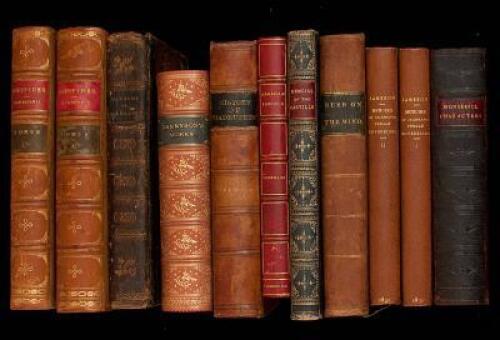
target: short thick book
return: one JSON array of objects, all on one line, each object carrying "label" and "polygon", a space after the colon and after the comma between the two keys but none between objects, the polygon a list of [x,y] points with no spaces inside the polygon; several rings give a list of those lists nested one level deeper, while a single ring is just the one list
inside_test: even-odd
[{"label": "short thick book", "polygon": [[261,233],[263,296],[273,298],[288,297],[290,293],[289,248],[289,213],[288,190],[288,117],[286,75],[286,37],[267,37],[259,39],[257,45],[258,57],[260,140]]},{"label": "short thick book", "polygon": [[[183,68],[184,58],[149,34],[145,35],[133,32],[111,34],[108,38],[107,77],[108,115],[108,168],[110,227],[110,299],[112,309],[134,309],[147,308],[155,304],[156,296],[152,240],[153,234],[152,201],[151,196],[154,191],[152,184],[151,162],[154,157],[150,152],[152,137],[152,90],[153,82],[152,75],[158,65],[161,70]],[[158,61],[169,59],[168,63],[158,63]]]},{"label": "short thick book", "polygon": [[11,177],[11,309],[25,310],[46,309],[54,308],[54,283],[55,279],[54,262],[54,198],[55,194],[54,179],[54,109],[55,90],[54,86],[55,76],[55,31],[48,27],[23,27],[13,30],[11,101]]},{"label": "short thick book", "polygon": [[432,71],[432,154],[434,270],[434,302],[438,305],[477,305],[489,303],[487,265],[488,204],[487,197],[487,125],[486,50],[479,48],[433,50],[431,59]]},{"label": "short thick book", "polygon": [[365,38],[363,34],[349,34],[322,36],[320,42],[320,71],[321,83],[320,115],[322,190],[321,199],[322,203],[325,310],[325,317],[348,316],[358,316],[367,314],[369,306],[368,258],[367,189],[367,164],[365,94]]},{"label": "short thick book", "polygon": [[318,77],[318,34],[315,30],[289,31],[287,45],[288,70],[289,112],[290,116],[289,127],[289,163],[290,175],[289,179],[290,225],[291,289],[291,319],[296,320],[316,320],[321,318],[321,280],[320,257],[319,169],[318,134],[318,108],[317,103]]},{"label": "short thick book", "polygon": [[429,50],[425,48],[405,48],[399,50],[399,92],[400,114],[400,154],[401,188],[401,242],[402,298],[404,306],[428,306],[432,304],[432,260],[431,227],[431,176],[430,99],[430,61]]},{"label": "short thick book", "polygon": [[259,167],[259,139],[256,119],[257,91],[257,58],[255,41],[237,41],[239,42],[211,43],[210,50],[210,87],[212,122],[210,141],[211,149],[212,224],[213,232],[214,308],[215,317],[225,318],[250,317],[263,317],[263,306],[261,285]]},{"label": "short thick book", "polygon": [[158,92],[158,115],[160,194],[160,222],[162,245],[162,310],[172,312],[207,312],[212,310],[212,280],[210,210],[210,152],[208,143],[209,133],[209,84],[207,71],[168,71],[157,74]]},{"label": "short thick book", "polygon": [[108,236],[107,174],[106,103],[106,43],[107,33],[100,28],[78,27],[60,30],[57,35],[57,81],[56,120],[57,136],[56,159],[56,274],[57,312],[101,312],[109,309]]},{"label": "short thick book", "polygon": [[367,107],[368,147],[369,218],[370,304],[376,306],[401,304],[400,279],[400,202],[399,147],[398,49],[391,47],[374,47],[366,49],[366,85]]}]

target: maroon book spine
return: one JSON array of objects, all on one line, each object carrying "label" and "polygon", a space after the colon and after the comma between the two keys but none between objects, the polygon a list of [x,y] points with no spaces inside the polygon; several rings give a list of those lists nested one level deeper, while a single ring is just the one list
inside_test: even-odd
[{"label": "maroon book spine", "polygon": [[260,119],[260,157],[261,175],[260,179],[261,205],[261,240],[263,296],[273,298],[288,297],[290,293],[289,246],[289,214],[288,191],[288,146],[287,142],[288,128],[288,118],[286,94],[286,37],[266,37],[258,40],[259,111]]}]

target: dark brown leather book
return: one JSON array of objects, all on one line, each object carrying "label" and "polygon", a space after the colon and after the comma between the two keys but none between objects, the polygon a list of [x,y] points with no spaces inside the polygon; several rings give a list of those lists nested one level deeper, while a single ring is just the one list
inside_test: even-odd
[{"label": "dark brown leather book", "polygon": [[489,294],[487,264],[488,204],[487,169],[487,100],[486,77],[486,50],[479,48],[433,50],[431,59],[432,76],[432,179],[434,270],[434,302],[438,305],[480,305],[489,303]]},{"label": "dark brown leather book", "polygon": [[257,47],[258,51],[259,95],[260,140],[261,180],[261,237],[263,296],[271,298],[290,297],[289,225],[288,168],[288,116],[286,82],[286,37],[265,37],[258,40]]},{"label": "dark brown leather book", "polygon": [[150,119],[151,47],[149,41],[141,34],[132,32],[111,34],[108,38],[107,72],[108,134],[108,170],[110,225],[110,297],[112,309],[139,309],[151,307],[154,302],[154,295],[151,240],[152,236],[150,185]]},{"label": "dark brown leather book", "polygon": [[212,281],[210,213],[210,154],[208,142],[209,126],[208,122],[209,106],[209,90],[208,71],[168,71],[157,74],[158,89],[160,201],[160,223],[162,243],[162,310],[172,312],[207,312],[212,310]]},{"label": "dark brown leather book", "polygon": [[259,139],[256,119],[257,89],[256,41],[240,41],[221,43],[212,42],[210,48],[210,83],[211,109],[213,126],[211,130],[211,172],[214,285],[214,313],[217,318],[263,317],[263,310],[261,284],[260,234],[259,163]]},{"label": "dark brown leather book", "polygon": [[57,138],[56,169],[56,242],[57,253],[56,262],[57,283],[56,288],[58,312],[100,312],[109,310],[108,238],[106,115],[106,43],[107,33],[100,28],[78,27],[60,30],[57,35],[57,85],[56,116]]},{"label": "dark brown leather book", "polygon": [[432,291],[431,194],[430,108],[430,65],[429,50],[425,48],[405,48],[399,50],[399,92],[400,114],[400,148],[401,192],[401,242],[402,298],[404,306],[428,306],[432,304]]},{"label": "dark brown leather book", "polygon": [[369,211],[368,218],[369,222],[370,296],[371,305],[377,306],[384,305],[396,305],[401,303],[400,284],[400,188],[399,165],[399,122],[398,99],[398,49],[391,47],[375,47],[366,49],[366,80],[368,137]]},{"label": "dark brown leather book", "polygon": [[366,115],[365,110],[365,39],[363,34],[325,35],[320,40],[320,75],[321,79],[320,120],[321,146],[323,243],[324,255],[325,317],[348,316],[358,316],[367,314],[369,305],[368,283],[367,186]]},{"label": "dark brown leather book", "polygon": [[320,232],[319,197],[318,118],[317,92],[318,80],[318,34],[315,30],[289,31],[287,45],[288,70],[289,112],[290,116],[289,127],[289,145],[290,155],[289,160],[290,176],[289,180],[290,204],[291,308],[291,320],[316,320],[321,318],[321,279],[319,237]]},{"label": "dark brown leather book", "polygon": [[24,27],[13,30],[11,100],[11,277],[10,307],[17,310],[54,309],[54,283],[55,279],[53,247],[54,243],[54,145],[55,53],[55,31],[48,27]]}]

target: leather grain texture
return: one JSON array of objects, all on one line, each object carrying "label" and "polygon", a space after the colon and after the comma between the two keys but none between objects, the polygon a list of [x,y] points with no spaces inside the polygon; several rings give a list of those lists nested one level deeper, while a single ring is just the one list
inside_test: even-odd
[{"label": "leather grain texture", "polygon": [[438,305],[479,305],[488,303],[487,243],[488,221],[487,190],[487,123],[486,100],[486,53],[483,48],[451,49],[433,50],[431,59],[432,71],[432,127],[433,215],[434,259],[434,302]]},{"label": "leather grain texture", "polygon": [[150,119],[151,47],[146,38],[138,32],[114,33],[108,37],[107,79],[108,111],[108,171],[110,222],[110,297],[112,309],[141,309],[151,307],[154,302],[153,269],[151,241],[152,233],[150,183],[150,137],[151,123]]},{"label": "leather grain texture", "polygon": [[100,312],[109,310],[108,235],[107,174],[106,105],[106,43],[107,33],[100,28],[79,27],[60,30],[57,34],[57,86],[56,115],[57,139],[56,170],[56,242],[57,253],[56,262],[57,267],[56,288],[58,312]]},{"label": "leather grain texture", "polygon": [[53,309],[55,305],[54,292],[55,271],[54,266],[54,199],[55,195],[54,178],[54,149],[55,87],[55,31],[48,27],[23,27],[13,30],[12,37],[11,129],[11,276],[10,309],[23,310]]},{"label": "leather grain texture", "polygon": [[210,88],[213,125],[210,138],[211,144],[211,172],[214,288],[214,313],[217,318],[262,317],[263,313],[261,282],[260,239],[259,156],[259,133],[256,124],[257,58],[255,41],[238,41],[240,42],[210,43]]},{"label": "leather grain texture", "polygon": [[432,304],[432,268],[431,215],[431,163],[430,110],[430,57],[429,50],[425,48],[406,48],[399,50],[399,89],[400,117],[400,154],[401,188],[401,239],[402,301],[404,306],[428,306]]},{"label": "leather grain texture", "polygon": [[398,72],[398,49],[391,47],[374,47],[366,49],[366,82],[367,104],[368,150],[369,232],[370,303],[375,306],[388,305],[397,305],[401,303],[400,279],[400,190],[399,159],[399,123]]},{"label": "leather grain texture", "polygon": [[321,148],[323,245],[325,297],[325,317],[350,316],[358,316],[367,314],[369,305],[368,282],[367,168],[365,93],[365,38],[363,34],[349,34],[323,36],[320,40],[321,109],[320,114]]},{"label": "leather grain texture", "polygon": [[289,123],[289,172],[290,231],[291,283],[291,320],[317,320],[322,317],[321,308],[320,228],[319,183],[318,120],[317,92],[318,82],[318,34],[315,30],[289,31],[287,38],[289,109],[290,118]]},{"label": "leather grain texture", "polygon": [[211,232],[210,227],[210,152],[208,143],[209,127],[208,121],[209,107],[209,92],[208,71],[168,71],[157,74],[158,92],[159,124],[160,218],[162,244],[162,310],[172,312],[207,312],[212,310]]},{"label": "leather grain texture", "polygon": [[290,297],[289,226],[288,177],[288,119],[286,75],[286,37],[266,37],[259,39],[257,44],[258,54],[258,67],[260,142],[261,230],[261,237],[263,296],[273,298]]}]

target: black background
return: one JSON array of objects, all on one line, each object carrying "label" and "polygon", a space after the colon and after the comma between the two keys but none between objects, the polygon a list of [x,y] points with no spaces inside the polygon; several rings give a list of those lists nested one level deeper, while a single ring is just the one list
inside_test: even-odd
[{"label": "black background", "polygon": [[[493,326],[500,322],[500,265],[498,260],[500,251],[500,234],[497,230],[500,209],[495,208],[500,192],[497,176],[499,164],[497,135],[500,130],[500,123],[497,113],[500,83],[500,54],[498,33],[499,11],[485,2],[470,0],[465,2],[417,1],[381,2],[300,0],[296,1],[210,1],[166,0],[160,1],[136,0],[131,3],[124,1],[64,1],[50,4],[46,1],[31,2],[14,0],[0,9],[0,260],[0,335],[10,330],[16,333],[63,334],[67,336],[111,334],[141,334],[150,336],[185,339],[188,335],[227,337],[238,339],[243,335],[259,338],[285,336],[289,338],[335,338],[345,331],[352,334],[369,329],[386,336],[395,335],[399,337],[421,333],[433,335],[429,327],[440,326],[446,333],[480,325],[474,330],[484,330],[483,325]],[[10,109],[10,61],[12,28],[25,25],[48,25],[57,28],[81,25],[99,26],[111,32],[129,30],[153,33],[188,55],[191,69],[208,69],[208,47],[211,40],[234,40],[253,39],[267,35],[284,35],[288,30],[313,28],[324,34],[365,32],[368,46],[387,45],[399,46],[456,47],[476,46],[487,47],[489,56],[490,212],[490,270],[491,304],[487,307],[469,307],[410,309],[392,307],[378,312],[368,318],[324,320],[317,322],[305,323],[289,321],[289,308],[286,301],[264,320],[215,320],[208,316],[163,314],[159,309],[88,315],[59,315],[53,312],[14,312],[9,310],[9,273]]]}]

